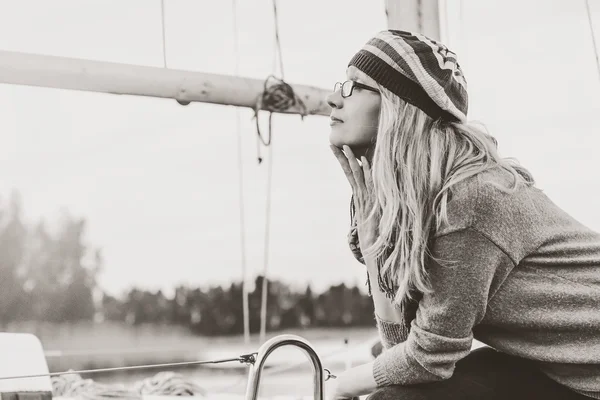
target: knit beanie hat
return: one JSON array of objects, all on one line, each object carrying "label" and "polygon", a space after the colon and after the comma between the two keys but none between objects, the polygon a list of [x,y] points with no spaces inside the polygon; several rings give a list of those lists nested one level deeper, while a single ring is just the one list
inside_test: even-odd
[{"label": "knit beanie hat", "polygon": [[439,118],[450,121],[466,122],[468,106],[467,84],[455,54],[442,44],[420,34],[394,30],[381,31],[366,43],[363,47],[351,60],[348,66],[354,66],[381,85],[409,103],[417,107],[434,119]]}]

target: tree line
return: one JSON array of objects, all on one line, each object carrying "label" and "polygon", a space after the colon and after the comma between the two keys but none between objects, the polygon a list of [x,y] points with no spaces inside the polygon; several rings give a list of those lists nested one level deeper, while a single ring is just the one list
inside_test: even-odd
[{"label": "tree line", "polygon": [[[64,214],[56,229],[52,230],[41,220],[34,224],[26,224],[23,219],[21,201],[18,193],[13,193],[7,203],[0,202],[0,325],[16,321],[74,322],[79,321],[120,321],[131,325],[148,324],[174,324],[186,327],[197,334],[210,335],[238,334],[243,332],[243,288],[241,282],[233,282],[228,287],[216,286],[205,289],[183,286],[175,287],[173,296],[167,297],[160,291],[155,292],[133,288],[123,297],[119,298],[104,293],[98,284],[97,278],[104,265],[101,251],[84,243],[86,220]],[[373,326],[373,305],[371,299],[357,287],[348,287],[343,284],[331,286],[322,293],[314,293],[309,286],[303,291],[294,291],[283,281],[267,280],[267,327],[270,331],[292,328],[318,327]],[[263,276],[257,276],[248,297],[250,332],[259,332]]]}]

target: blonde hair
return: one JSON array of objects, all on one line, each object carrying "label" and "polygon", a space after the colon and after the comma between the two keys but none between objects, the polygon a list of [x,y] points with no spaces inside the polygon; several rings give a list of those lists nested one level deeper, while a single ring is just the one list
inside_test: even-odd
[{"label": "blonde hair", "polygon": [[452,187],[462,181],[483,171],[499,167],[514,175],[514,186],[509,191],[515,190],[519,184],[534,185],[534,180],[530,173],[514,160],[501,158],[498,153],[496,140],[482,129],[467,123],[435,121],[422,111],[379,85],[382,95],[379,124],[372,164],[373,184],[373,206],[367,218],[379,218],[377,241],[364,252],[366,256],[375,256],[379,271],[378,282],[382,290],[402,309],[414,298],[413,293],[425,293],[431,291],[425,263],[431,255],[428,251],[431,237],[443,222],[447,222],[447,204]]}]

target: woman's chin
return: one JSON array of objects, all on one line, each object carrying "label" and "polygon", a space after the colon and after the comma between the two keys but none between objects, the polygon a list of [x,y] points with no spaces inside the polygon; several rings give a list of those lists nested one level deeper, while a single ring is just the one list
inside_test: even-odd
[{"label": "woman's chin", "polygon": [[353,141],[343,137],[341,135],[337,135],[332,132],[332,133],[329,138],[329,140],[330,144],[339,148],[343,148],[344,145],[346,145],[353,149],[356,148],[360,148],[361,146]]},{"label": "woman's chin", "polygon": [[348,144],[346,140],[345,141],[342,134],[341,136],[341,132],[337,131],[334,126],[331,131],[329,136],[329,140],[330,144],[340,148],[342,148],[343,145]]}]

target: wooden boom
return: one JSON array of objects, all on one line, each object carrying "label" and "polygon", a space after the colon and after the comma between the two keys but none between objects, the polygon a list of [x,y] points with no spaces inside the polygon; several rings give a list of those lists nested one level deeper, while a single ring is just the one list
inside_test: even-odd
[{"label": "wooden boom", "polygon": [[[0,51],[0,83],[36,86],[127,95],[145,96],[176,99],[183,104],[190,102],[200,102],[254,108],[264,89],[264,81],[241,77],[137,65],[135,65],[53,56],[4,51]],[[325,98],[331,91],[305,85],[291,85],[295,93],[305,105],[307,114],[329,116],[330,110]],[[305,111],[296,105],[282,112],[299,114]]]}]

